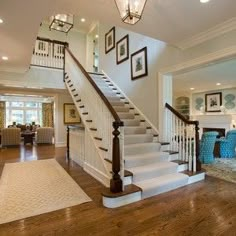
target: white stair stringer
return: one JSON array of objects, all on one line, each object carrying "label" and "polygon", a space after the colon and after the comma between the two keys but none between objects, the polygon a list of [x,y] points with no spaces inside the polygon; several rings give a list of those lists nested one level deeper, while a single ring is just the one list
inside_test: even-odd
[{"label": "white stair stringer", "polygon": [[[73,82],[73,76],[72,74],[65,82],[67,88],[79,113],[85,127],[86,131],[89,135],[90,139],[90,143],[94,143],[93,144],[97,151],[96,150],[96,155],[93,155],[95,159],[95,156],[100,159],[99,161],[95,160],[96,163],[100,163],[96,166],[94,166],[89,163],[85,160],[84,167],[85,171],[86,171],[106,186],[109,186],[109,182],[111,178],[111,171],[110,164],[109,166],[105,160],[104,160],[106,156],[103,154],[107,155],[103,151],[98,148],[105,145],[101,145],[102,141],[94,139],[94,135],[100,137],[99,131],[91,131],[90,128],[94,127],[94,123],[89,123],[85,121],[91,118],[88,113],[88,115],[84,115],[82,114],[86,111],[86,107],[83,103],[80,96],[79,97],[79,92],[76,88],[76,83]],[[78,96],[73,96],[78,93]],[[82,104],[85,107],[81,108]],[[70,84],[68,81],[71,80]],[[73,84],[73,86],[69,86]],[[91,146],[91,150],[92,152],[92,148]],[[74,90],[73,92],[71,91]]]},{"label": "white stair stringer", "polygon": [[[124,123],[124,163],[125,169],[132,173],[133,177],[128,176],[124,183],[129,184],[133,183],[142,189],[141,197],[143,199],[184,186],[190,183],[188,175],[181,173],[177,173],[181,170],[178,164],[170,161],[170,156],[168,152],[163,152],[168,146],[167,144],[164,150],[161,144],[154,141],[154,136],[159,133],[156,129],[148,120],[134,105],[130,100],[126,98],[123,92],[119,88],[115,90],[116,86],[112,81],[104,76],[100,76],[100,81],[98,76],[95,77],[95,82],[108,98],[111,104],[120,117],[120,118]],[[150,127],[154,132],[149,133]],[[118,205],[122,205],[122,200],[121,199]],[[135,107],[135,111],[133,108],[130,107]],[[126,205],[125,201],[123,205]],[[109,85],[113,84],[113,86]]]}]

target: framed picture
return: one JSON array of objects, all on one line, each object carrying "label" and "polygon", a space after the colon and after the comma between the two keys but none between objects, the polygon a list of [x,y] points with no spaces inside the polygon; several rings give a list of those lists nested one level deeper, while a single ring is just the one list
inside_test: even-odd
[{"label": "framed picture", "polygon": [[148,75],[147,60],[147,47],[145,47],[132,54],[131,55],[131,76],[132,80],[140,78],[145,76]]},{"label": "framed picture", "polygon": [[220,92],[216,93],[206,94],[205,97],[205,111],[208,112],[220,112],[221,110],[220,108],[222,104],[222,93]]},{"label": "framed picture", "polygon": [[115,27],[114,27],[110,29],[109,32],[108,31],[105,35],[105,52],[106,54],[112,50],[114,47],[115,49]]},{"label": "framed picture", "polygon": [[81,122],[80,117],[77,110],[76,109],[75,105],[72,103],[64,103],[64,124],[77,124]]},{"label": "framed picture", "polygon": [[129,36],[127,35],[125,36],[116,43],[116,60],[117,64],[119,64],[123,62],[129,58]]}]

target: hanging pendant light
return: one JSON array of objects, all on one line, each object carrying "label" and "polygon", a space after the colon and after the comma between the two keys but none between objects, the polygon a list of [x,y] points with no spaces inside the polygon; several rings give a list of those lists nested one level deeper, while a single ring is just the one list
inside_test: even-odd
[{"label": "hanging pendant light", "polygon": [[116,5],[118,9],[123,22],[125,23],[132,24],[132,25],[137,23],[141,18],[143,11],[144,8],[147,0],[115,0]]},{"label": "hanging pendant light", "polygon": [[50,19],[50,23],[49,28],[51,31],[52,29],[55,30],[66,33],[70,32],[69,31],[73,26],[73,15],[65,14],[58,14],[54,16],[53,15]]}]

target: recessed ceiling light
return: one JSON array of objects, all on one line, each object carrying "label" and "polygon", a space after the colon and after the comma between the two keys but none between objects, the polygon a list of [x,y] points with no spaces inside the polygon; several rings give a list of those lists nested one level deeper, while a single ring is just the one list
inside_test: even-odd
[{"label": "recessed ceiling light", "polygon": [[8,57],[7,56],[2,56],[2,60],[6,60],[4,61],[8,60]]},{"label": "recessed ceiling light", "polygon": [[81,18],[81,22],[85,22],[85,18]]},{"label": "recessed ceiling light", "polygon": [[217,86],[221,85],[221,83],[216,83]]},{"label": "recessed ceiling light", "polygon": [[195,90],[195,88],[190,88],[190,90]]},{"label": "recessed ceiling light", "polygon": [[206,3],[210,1],[211,0],[200,0],[201,3]]},{"label": "recessed ceiling light", "polygon": [[96,38],[100,37],[96,34],[95,37]]},{"label": "recessed ceiling light", "polygon": [[3,23],[3,21],[0,17],[0,23]]}]

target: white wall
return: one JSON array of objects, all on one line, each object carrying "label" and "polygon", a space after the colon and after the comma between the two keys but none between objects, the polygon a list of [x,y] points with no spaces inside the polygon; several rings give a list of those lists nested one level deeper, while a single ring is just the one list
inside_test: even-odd
[{"label": "white wall", "polygon": [[56,31],[54,30],[50,31],[47,25],[43,24],[39,29],[38,36],[41,37],[57,40],[64,42],[68,42],[69,43],[69,47],[75,56],[84,67],[86,66],[86,34],[75,30],[74,29],[70,30],[68,34],[61,32]]},{"label": "white wall", "polygon": [[64,103],[73,103],[71,96],[70,97],[69,93],[64,93],[66,94],[57,94],[55,97],[55,137],[56,135],[55,141],[55,145],[58,146],[66,146],[66,135],[67,131],[66,126],[64,123]]},{"label": "white wall", "polygon": [[130,59],[116,66],[116,49],[114,49],[107,54],[105,54],[105,34],[110,30],[111,26],[99,25],[99,42],[100,48],[99,52],[100,70],[104,70],[111,78],[125,93],[131,100],[150,120],[154,125],[158,126],[158,95],[157,74],[159,69],[172,63],[178,59],[179,55],[178,56],[179,50],[173,47],[169,46],[165,43],[151,38],[116,27],[115,30],[116,38],[116,42],[129,33],[129,47],[130,55],[135,52],[144,47],[147,46],[148,68],[148,76],[143,77],[139,79],[131,81]]}]

